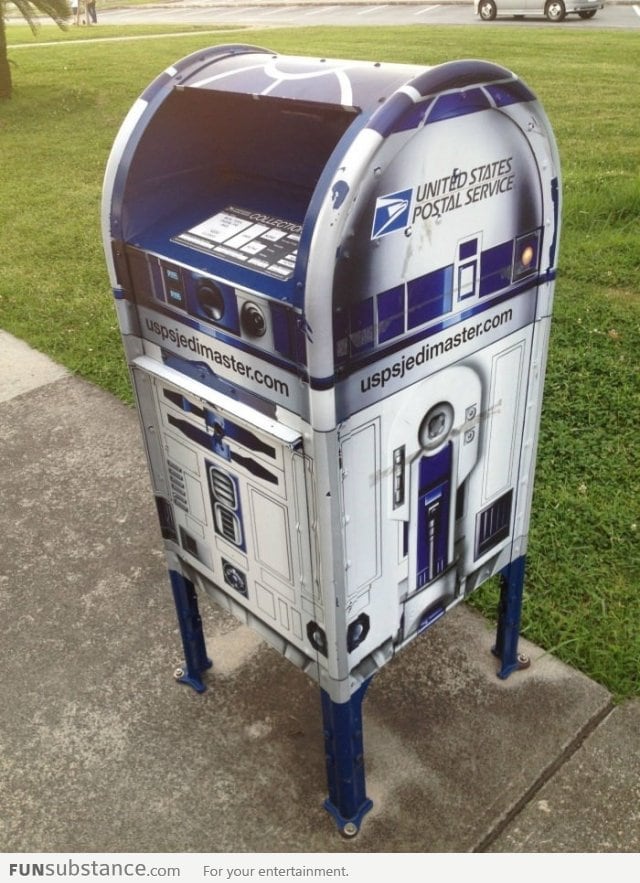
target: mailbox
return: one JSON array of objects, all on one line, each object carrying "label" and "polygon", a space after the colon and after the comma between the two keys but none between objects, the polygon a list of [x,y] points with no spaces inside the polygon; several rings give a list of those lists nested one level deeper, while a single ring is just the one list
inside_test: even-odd
[{"label": "mailbox", "polygon": [[561,199],[558,156],[550,126],[536,97],[514,73],[490,63],[465,59],[432,67],[283,56],[251,45],[225,45],[197,52],[164,71],[133,105],[116,139],[106,171],[103,206],[104,243],[122,337],[135,393],[185,653],[181,679],[202,691],[208,660],[197,601],[206,595],[251,627],[320,685],[324,717],[330,810],[343,834],[355,834],[368,808],[362,753],[362,700],[373,675],[400,650],[491,576],[501,576],[501,597],[496,647],[501,678],[519,666],[517,642],[537,440],[556,267]]}]

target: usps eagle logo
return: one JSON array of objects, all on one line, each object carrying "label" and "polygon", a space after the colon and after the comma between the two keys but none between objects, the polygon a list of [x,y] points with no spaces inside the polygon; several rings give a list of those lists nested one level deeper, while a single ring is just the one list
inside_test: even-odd
[{"label": "usps eagle logo", "polygon": [[403,230],[409,226],[409,220],[412,197],[412,189],[398,192],[379,197],[376,201],[371,238],[373,240],[399,230]]}]

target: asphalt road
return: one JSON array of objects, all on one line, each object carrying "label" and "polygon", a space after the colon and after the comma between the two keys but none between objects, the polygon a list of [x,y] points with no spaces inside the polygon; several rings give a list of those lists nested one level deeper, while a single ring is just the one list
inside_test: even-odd
[{"label": "asphalt road", "polygon": [[237,6],[191,6],[187,4],[168,7],[138,7],[101,12],[100,22],[115,24],[149,24],[153,23],[219,25],[235,24],[246,27],[335,25],[339,26],[436,24],[443,25],[476,24],[480,27],[520,26],[587,29],[612,28],[640,29],[640,5],[608,5],[591,20],[584,21],[575,16],[568,16],[562,24],[551,24],[543,18],[531,18],[524,20],[509,18],[499,19],[490,23],[482,22],[475,16],[472,3],[461,5],[449,3],[420,4],[374,3],[370,5],[308,5],[245,5],[240,2]]}]

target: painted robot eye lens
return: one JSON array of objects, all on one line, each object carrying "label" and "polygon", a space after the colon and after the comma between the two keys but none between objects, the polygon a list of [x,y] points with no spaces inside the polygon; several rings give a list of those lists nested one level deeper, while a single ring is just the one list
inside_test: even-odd
[{"label": "painted robot eye lens", "polygon": [[241,321],[242,327],[246,334],[251,337],[260,337],[265,334],[267,327],[265,316],[261,309],[255,303],[248,302],[243,305],[241,312]]},{"label": "painted robot eye lens", "polygon": [[534,250],[532,246],[526,246],[523,251],[521,257],[521,263],[523,267],[528,267],[532,264],[534,257]]},{"label": "painted robot eye lens", "polygon": [[418,434],[419,443],[423,449],[432,450],[442,445],[449,435],[453,427],[454,415],[454,411],[452,405],[447,402],[441,402],[431,408],[427,413],[421,422]]}]

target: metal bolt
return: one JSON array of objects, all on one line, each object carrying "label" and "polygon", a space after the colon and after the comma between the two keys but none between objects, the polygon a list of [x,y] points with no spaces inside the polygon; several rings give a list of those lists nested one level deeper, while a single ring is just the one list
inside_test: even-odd
[{"label": "metal bolt", "polygon": [[341,833],[344,837],[349,838],[355,837],[358,833],[359,829],[357,825],[353,822],[347,822],[342,829]]}]

